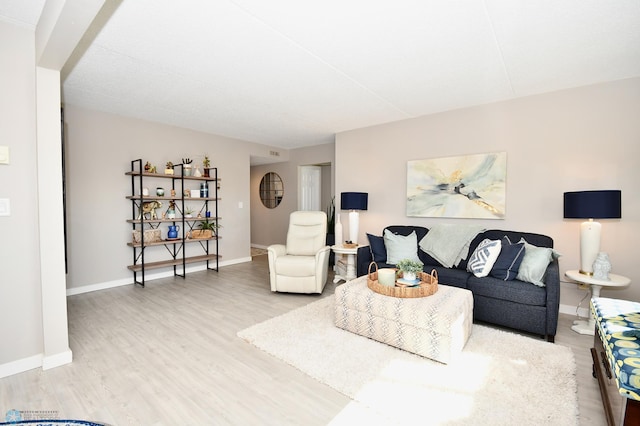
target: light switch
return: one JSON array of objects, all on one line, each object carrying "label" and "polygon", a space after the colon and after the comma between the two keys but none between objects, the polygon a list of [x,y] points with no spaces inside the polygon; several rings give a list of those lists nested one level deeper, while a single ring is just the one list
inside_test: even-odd
[{"label": "light switch", "polygon": [[241,209],[243,208],[243,202],[241,201],[239,202],[238,203],[238,208]]},{"label": "light switch", "polygon": [[0,199],[0,216],[10,216],[10,200],[8,199]]},{"label": "light switch", "polygon": [[9,164],[9,147],[7,146],[0,146],[0,164]]}]

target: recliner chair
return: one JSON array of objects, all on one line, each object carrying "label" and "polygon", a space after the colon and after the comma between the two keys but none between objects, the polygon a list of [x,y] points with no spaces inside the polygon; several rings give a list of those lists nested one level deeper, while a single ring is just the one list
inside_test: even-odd
[{"label": "recliner chair", "polygon": [[297,211],[291,213],[287,236],[286,245],[276,244],[268,247],[268,256],[271,286],[271,290],[275,292],[306,293],[322,293],[328,277],[328,267],[330,247],[326,245],[327,217],[324,211]]}]

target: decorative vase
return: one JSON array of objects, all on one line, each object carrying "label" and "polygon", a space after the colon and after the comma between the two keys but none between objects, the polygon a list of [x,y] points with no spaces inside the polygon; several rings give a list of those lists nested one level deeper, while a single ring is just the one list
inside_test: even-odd
[{"label": "decorative vase", "polygon": [[159,186],[156,190],[156,195],[159,197],[163,197],[164,195],[164,189],[160,187]]},{"label": "decorative vase", "polygon": [[608,281],[609,279],[609,273],[611,269],[611,264],[607,253],[603,252],[599,252],[593,264],[593,278]]},{"label": "decorative vase", "polygon": [[192,170],[191,165],[187,165],[185,164],[183,168],[183,172],[184,176],[191,176],[191,174]]},{"label": "decorative vase", "polygon": [[204,169],[204,177],[210,177],[210,169],[206,167]]},{"label": "decorative vase", "polygon": [[334,226],[335,241],[336,245],[341,246],[342,246],[344,241],[343,238],[343,227],[340,220],[340,214],[336,214],[336,222]]},{"label": "decorative vase", "polygon": [[180,228],[178,225],[171,225],[169,226],[168,237],[170,239],[177,239],[178,237],[178,232]]},{"label": "decorative vase", "polygon": [[199,166],[196,165],[195,170],[193,172],[193,176],[196,177],[201,177],[202,175],[199,169]]}]

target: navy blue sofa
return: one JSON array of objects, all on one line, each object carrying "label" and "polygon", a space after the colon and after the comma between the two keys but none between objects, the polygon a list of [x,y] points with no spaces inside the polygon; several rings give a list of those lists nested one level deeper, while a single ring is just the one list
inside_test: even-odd
[{"label": "navy blue sofa", "polygon": [[[554,342],[558,319],[560,292],[559,261],[555,258],[548,266],[543,280],[546,286],[542,287],[518,280],[504,281],[490,276],[479,278],[466,271],[468,261],[463,259],[457,267],[446,268],[418,247],[418,256],[424,264],[424,271],[430,273],[432,269],[436,270],[441,284],[465,288],[472,291],[474,299],[474,320],[494,324],[543,336],[550,342]],[[553,248],[553,239],[545,235],[501,230],[487,230],[477,235],[471,243],[469,253],[473,253],[478,244],[486,238],[494,240],[507,236],[512,242],[518,242],[522,237],[529,243],[536,246]],[[367,275],[372,259],[372,254],[369,245],[358,248],[357,257],[357,276]],[[415,230],[418,243],[429,231],[426,227],[396,225],[385,228],[395,234],[406,236]],[[393,267],[393,265],[377,262],[379,268]]]}]

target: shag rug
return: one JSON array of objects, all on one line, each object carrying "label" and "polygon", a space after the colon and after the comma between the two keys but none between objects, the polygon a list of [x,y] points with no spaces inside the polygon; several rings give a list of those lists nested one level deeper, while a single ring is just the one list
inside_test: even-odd
[{"label": "shag rug", "polygon": [[349,397],[355,401],[334,419],[334,424],[361,424],[356,422],[365,421],[369,424],[473,425],[577,425],[579,421],[575,361],[570,348],[480,325],[473,325],[472,334],[461,355],[447,365],[383,344],[338,328],[334,324],[334,296],[328,297],[238,332],[239,337]]}]

